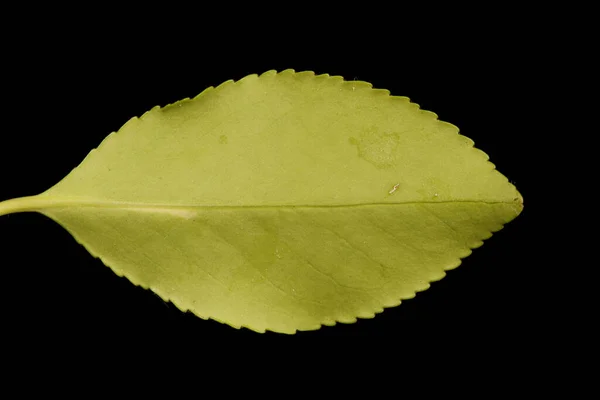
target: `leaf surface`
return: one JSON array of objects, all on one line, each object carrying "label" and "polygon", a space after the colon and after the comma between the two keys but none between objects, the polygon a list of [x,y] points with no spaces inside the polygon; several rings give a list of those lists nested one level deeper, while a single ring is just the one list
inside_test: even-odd
[{"label": "leaf surface", "polygon": [[324,75],[288,70],[249,76],[237,82],[230,81],[164,108],[156,107],[108,136],[80,165],[56,185],[40,195],[0,202],[0,215],[20,211],[39,211],[62,225],[93,255],[100,258],[114,272],[203,318],[212,318],[232,326],[288,333],[370,317],[426,289],[494,233],[520,213],[524,204],[517,190],[455,126],[438,120],[435,114],[424,111],[404,97],[393,97],[387,91],[372,89],[370,84]]}]

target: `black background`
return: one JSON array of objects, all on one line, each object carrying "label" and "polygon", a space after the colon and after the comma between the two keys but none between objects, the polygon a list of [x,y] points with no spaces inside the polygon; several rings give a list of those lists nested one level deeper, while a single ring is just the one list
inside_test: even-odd
[{"label": "black background", "polygon": [[146,338],[163,342],[175,337],[180,344],[202,339],[275,338],[304,338],[361,336],[399,338],[428,335],[438,339],[463,337],[486,343],[523,340],[535,320],[526,270],[532,267],[526,252],[528,209],[527,144],[534,134],[527,120],[529,103],[536,101],[528,87],[532,73],[527,60],[534,50],[492,30],[450,39],[442,32],[430,39],[408,32],[387,32],[371,40],[333,35],[317,39],[293,39],[245,38],[245,32],[230,32],[235,38],[226,43],[214,43],[220,32],[198,34],[197,39],[178,46],[178,32],[172,31],[125,40],[79,39],[75,31],[40,33],[32,40],[12,43],[4,51],[4,73],[2,77],[3,125],[0,142],[0,200],[36,194],[58,182],[110,133],[130,119],[154,107],[196,95],[208,86],[273,69],[310,70],[364,81],[410,99],[460,128],[518,188],[525,198],[524,212],[427,291],[371,319],[288,336],[271,333],[262,335],[198,318],[162,301],[159,297],[120,278],[91,255],[60,226],[40,214],[24,213],[0,217],[3,331],[17,342],[34,335],[41,344],[61,340],[69,347],[94,345],[99,337],[131,342]]}]

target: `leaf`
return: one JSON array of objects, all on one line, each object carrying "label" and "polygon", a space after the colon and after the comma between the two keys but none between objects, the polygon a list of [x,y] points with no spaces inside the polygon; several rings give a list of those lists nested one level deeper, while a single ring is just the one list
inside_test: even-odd
[{"label": "leaf", "polygon": [[238,328],[287,333],[369,317],[414,296],[453,268],[476,247],[522,211],[522,198],[515,188],[455,126],[438,120],[434,113],[423,111],[404,97],[390,96],[388,91],[372,89],[368,82],[344,82],[342,78],[288,70],[278,73],[271,71],[207,89],[194,99],[186,99],[163,108],[155,107],[140,118],[132,118],[117,132],[112,133],[70,174],[43,194],[0,202],[0,214],[37,210],[64,226],[80,244],[120,275],[202,318],[212,318]]}]

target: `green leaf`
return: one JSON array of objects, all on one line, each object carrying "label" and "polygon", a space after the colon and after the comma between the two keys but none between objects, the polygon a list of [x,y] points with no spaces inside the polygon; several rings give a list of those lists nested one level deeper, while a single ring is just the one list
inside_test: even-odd
[{"label": "green leaf", "polygon": [[163,108],[155,107],[140,118],[133,118],[118,131],[109,135],[81,164],[55,186],[40,195],[0,202],[0,214],[25,211],[39,211],[65,227],[86,249],[118,274],[203,318],[212,318],[232,326],[288,333],[369,317],[412,297],[440,279],[485,240],[520,213],[524,204],[517,190],[455,126],[438,120],[434,113],[423,111],[405,97],[395,97],[364,82],[345,81],[340,77],[288,70],[278,73],[271,71],[209,88],[192,100],[186,99]]}]

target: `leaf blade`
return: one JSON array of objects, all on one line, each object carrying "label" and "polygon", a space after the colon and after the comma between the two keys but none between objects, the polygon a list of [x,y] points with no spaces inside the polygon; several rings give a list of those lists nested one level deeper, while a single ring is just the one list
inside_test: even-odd
[{"label": "leaf blade", "polygon": [[[352,91],[353,83],[329,77],[318,79],[291,73],[251,76],[236,83],[229,82],[192,100],[184,100],[164,108],[156,107],[139,118],[133,118],[116,133],[109,135],[96,151],[92,151],[82,164],[46,193],[54,195],[65,193],[75,197],[135,202],[141,197],[154,204],[186,205],[178,194],[181,189],[187,193],[185,201],[192,205],[222,206],[275,205],[331,205],[343,200],[344,204],[440,200],[510,201],[517,196],[516,191],[488,160],[486,154],[472,148],[473,142],[459,134],[456,126],[438,121],[435,114],[421,110],[413,103],[361,86]],[[401,182],[400,189],[388,197],[389,189]],[[221,144],[220,137],[227,135],[228,144]]]},{"label": "leaf blade", "polygon": [[[303,207],[234,209],[226,208],[206,208],[189,218],[164,213],[149,220],[144,213],[132,213],[125,210],[97,208],[95,217],[82,219],[72,208],[45,210],[44,214],[60,223],[94,255],[98,256],[118,274],[145,288],[149,288],[184,311],[191,310],[203,318],[209,317],[262,332],[267,329],[288,333],[298,330],[308,330],[337,321],[350,321],[356,317],[370,317],[384,308],[398,305],[400,300],[414,297],[415,292],[427,289],[430,282],[442,279],[445,270],[452,269],[493,231],[501,228],[497,217],[484,219],[480,215],[500,214],[505,222],[514,217],[513,205],[481,203],[473,213],[473,204],[461,203],[428,204],[438,216],[427,218],[417,211],[421,204],[347,207]],[[462,232],[461,236],[446,235],[449,229]],[[427,241],[427,237],[441,237],[445,240]],[[140,239],[139,226],[144,226],[144,236]],[[128,243],[129,237],[137,237],[136,243]],[[253,235],[244,235],[243,231],[251,231]],[[177,269],[168,267],[176,263]]]}]

